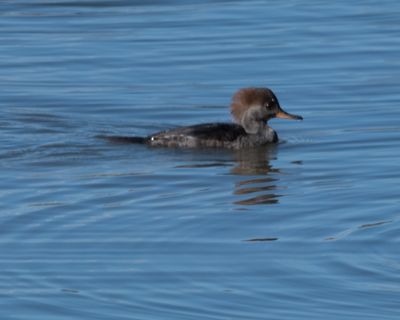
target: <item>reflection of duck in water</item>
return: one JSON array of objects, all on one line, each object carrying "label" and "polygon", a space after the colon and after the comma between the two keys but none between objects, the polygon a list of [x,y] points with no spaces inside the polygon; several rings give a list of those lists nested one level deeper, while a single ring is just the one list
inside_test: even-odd
[{"label": "reflection of duck in water", "polygon": [[256,148],[235,150],[232,153],[236,162],[236,166],[231,169],[231,173],[238,175],[246,176],[253,175],[262,176],[277,172],[277,169],[274,169],[270,163],[270,160],[276,160],[277,156],[277,149],[275,144],[270,144],[272,145],[267,145]]},{"label": "reflection of duck in water", "polygon": [[235,151],[235,158],[237,165],[231,169],[232,174],[244,176],[243,179],[235,183],[234,195],[240,196],[240,199],[233,202],[238,205],[249,205],[272,204],[278,203],[281,196],[278,190],[277,183],[280,171],[278,168],[274,168],[270,163],[269,160],[276,159],[276,148],[272,145],[268,145],[257,148]]},{"label": "reflection of duck in water", "polygon": [[[279,199],[284,196],[283,189],[287,188],[280,183],[281,171],[279,168],[273,166],[271,161],[277,159],[279,149],[278,149],[276,143],[255,148],[234,150],[215,149],[197,149],[179,153],[179,164],[176,168],[200,170],[206,170],[208,175],[212,171],[218,175],[229,176],[231,175],[240,177],[229,179],[234,182],[231,192],[234,196],[233,203],[237,205],[267,205],[279,203]],[[229,168],[229,174],[226,170],[223,168]],[[206,193],[207,188],[202,191]]]},{"label": "reflection of duck in water", "polygon": [[231,110],[235,123],[214,123],[202,124],[178,128],[160,132],[146,137],[108,137],[108,139],[115,142],[142,143],[152,146],[171,147],[214,147],[238,149],[242,148],[255,147],[278,142],[278,137],[275,131],[267,125],[267,121],[273,118],[278,118],[302,120],[301,116],[289,114],[281,108],[277,99],[273,92],[269,89],[265,88],[246,88],[240,90],[232,97]]}]

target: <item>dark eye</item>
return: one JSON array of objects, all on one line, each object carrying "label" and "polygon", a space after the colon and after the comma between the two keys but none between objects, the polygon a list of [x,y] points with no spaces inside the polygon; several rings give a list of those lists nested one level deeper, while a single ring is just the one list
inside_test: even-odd
[{"label": "dark eye", "polygon": [[265,108],[269,108],[270,104],[268,103],[266,103],[265,106]]}]

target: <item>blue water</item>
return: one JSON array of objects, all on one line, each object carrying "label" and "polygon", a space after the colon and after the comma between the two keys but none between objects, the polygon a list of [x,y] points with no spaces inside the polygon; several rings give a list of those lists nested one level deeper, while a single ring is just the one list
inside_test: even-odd
[{"label": "blue water", "polygon": [[[395,1],[224,1],[179,1],[19,0],[0,3],[0,319],[194,319],[400,319],[400,297],[400,161],[400,88],[400,4]],[[286,111],[304,116],[304,122],[274,120],[269,124],[278,131],[282,144],[252,151],[153,149],[139,145],[115,145],[96,138],[99,134],[142,135],[177,126],[205,122],[230,121],[229,106],[231,95],[240,87],[263,86],[273,89]]]}]

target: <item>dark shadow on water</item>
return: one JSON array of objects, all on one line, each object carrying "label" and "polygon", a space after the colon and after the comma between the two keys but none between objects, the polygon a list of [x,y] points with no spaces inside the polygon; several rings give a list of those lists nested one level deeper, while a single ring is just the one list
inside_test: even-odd
[{"label": "dark shadow on water", "polygon": [[267,242],[276,241],[279,239],[276,237],[268,237],[266,238],[255,238],[244,240],[242,241],[247,242]]}]

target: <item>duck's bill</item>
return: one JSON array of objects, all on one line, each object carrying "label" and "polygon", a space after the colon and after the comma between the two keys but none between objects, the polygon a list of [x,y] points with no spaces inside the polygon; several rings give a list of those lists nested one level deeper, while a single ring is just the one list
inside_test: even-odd
[{"label": "duck's bill", "polygon": [[299,115],[296,115],[290,114],[282,110],[277,113],[276,113],[275,117],[278,118],[284,119],[299,120],[303,120],[303,117]]}]

